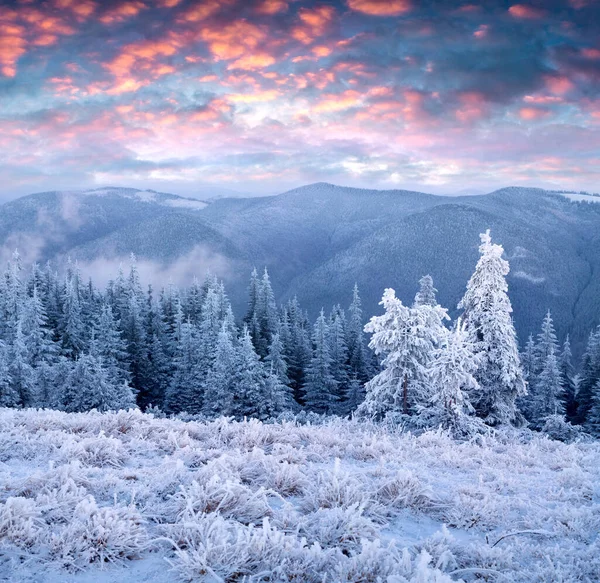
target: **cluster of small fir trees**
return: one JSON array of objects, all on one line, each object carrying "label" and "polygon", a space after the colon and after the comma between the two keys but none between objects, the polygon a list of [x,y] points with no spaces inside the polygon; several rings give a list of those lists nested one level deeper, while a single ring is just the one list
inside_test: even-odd
[{"label": "cluster of small fir trees", "polygon": [[441,426],[463,435],[491,426],[511,424],[522,425],[527,421],[535,428],[542,429],[550,417],[583,424],[592,432],[598,432],[600,425],[600,326],[590,337],[579,382],[574,373],[568,336],[560,352],[550,313],[546,317],[536,343],[531,337],[523,353],[519,352],[506,279],[509,269],[501,245],[493,244],[488,230],[481,235],[480,258],[458,307],[462,315],[449,327],[447,310],[438,305],[432,280],[428,275],[420,280],[421,287],[412,306],[405,306],[392,289],[386,289],[381,302],[385,314],[372,318],[364,329],[372,334],[369,345],[381,359],[382,370],[366,384],[366,398],[357,410],[359,415],[377,419],[396,413],[421,426]]}]

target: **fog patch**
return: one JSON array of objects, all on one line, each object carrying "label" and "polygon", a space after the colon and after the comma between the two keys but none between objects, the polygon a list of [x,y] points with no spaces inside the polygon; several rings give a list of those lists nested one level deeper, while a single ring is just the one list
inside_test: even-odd
[{"label": "fog patch", "polygon": [[24,264],[31,264],[42,259],[49,246],[54,246],[58,247],[67,240],[69,234],[81,228],[84,223],[84,219],[81,215],[80,208],[80,202],[76,192],[59,193],[58,214],[55,208],[44,206],[37,207],[35,219],[31,225],[31,230],[14,231],[8,234],[0,248],[0,262],[4,264],[11,259],[17,250]]},{"label": "fog patch", "polygon": [[534,284],[540,284],[547,280],[545,277],[537,277],[527,273],[523,271],[517,271],[512,274],[512,278],[522,279]]},{"label": "fog patch", "polygon": [[[142,258],[136,258],[136,264],[143,286],[150,284],[159,289],[171,282],[180,287],[186,287],[190,285],[195,277],[202,279],[209,273],[226,280],[233,278],[236,274],[234,262],[202,245],[196,245],[191,251],[173,261],[165,262]],[[82,275],[85,279],[91,277],[95,285],[101,288],[106,286],[108,282],[115,279],[120,267],[127,274],[131,264],[131,256],[117,256],[111,258],[101,257],[85,262],[78,262],[78,266]]]}]

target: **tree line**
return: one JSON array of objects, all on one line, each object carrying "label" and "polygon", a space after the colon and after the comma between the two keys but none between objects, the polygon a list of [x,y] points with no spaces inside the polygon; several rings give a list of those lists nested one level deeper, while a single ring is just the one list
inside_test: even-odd
[{"label": "tree line", "polygon": [[[528,423],[536,429],[565,428],[577,423],[593,433],[600,433],[600,326],[592,331],[578,375],[573,364],[568,336],[560,347],[549,312],[536,339],[531,336],[519,352],[506,279],[509,269],[501,246],[492,243],[489,231],[481,235],[480,257],[459,306],[462,315],[451,324],[446,309],[438,304],[432,277],[424,276],[411,306],[404,305],[392,289],[386,289],[381,303],[385,312],[364,325],[359,290],[355,285],[347,311],[337,304],[327,314],[322,310],[313,324],[295,298],[278,307],[267,270],[250,274],[247,314],[238,324],[222,282],[212,274],[182,290],[170,283],[156,294],[151,285],[143,290],[133,255],[127,275],[122,269],[103,291],[83,279],[76,265],[69,262],[61,276],[49,263],[43,269],[34,264],[26,273],[16,252],[0,280],[0,405],[15,407],[51,407],[68,411],[107,410],[136,406],[169,414],[180,413],[268,418],[290,410],[381,419],[394,415],[421,427],[442,426],[464,435],[488,426]],[[365,332],[371,335],[367,346]]]},{"label": "tree line", "polygon": [[365,345],[360,295],[355,286],[347,315],[341,305],[335,305],[328,316],[322,311],[313,326],[295,298],[277,307],[267,269],[260,276],[255,269],[250,278],[248,311],[240,325],[236,321],[222,281],[210,273],[201,284],[197,279],[185,290],[169,284],[156,295],[151,285],[144,291],[133,255],[128,274],[121,269],[103,292],[90,280],[84,281],[76,265],[69,262],[62,276],[48,263],[43,269],[35,265],[26,273],[16,252],[0,281],[0,405],[14,407],[51,407],[68,411],[107,410],[137,406],[172,414],[182,413],[267,418],[283,412],[304,409],[322,414],[348,415],[363,399],[363,386],[373,373],[373,355]]}]

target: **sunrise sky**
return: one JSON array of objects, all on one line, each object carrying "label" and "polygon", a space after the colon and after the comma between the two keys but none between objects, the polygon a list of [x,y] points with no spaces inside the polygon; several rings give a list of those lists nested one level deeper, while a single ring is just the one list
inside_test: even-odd
[{"label": "sunrise sky", "polygon": [[0,1],[0,196],[4,199],[34,191],[106,185],[138,186],[191,195],[210,185],[251,193],[273,193],[313,181],[383,188],[413,188],[433,192],[482,191],[513,184],[600,191],[600,3],[595,0],[548,0],[523,4],[491,0],[478,5],[460,1],[348,0],[340,2],[277,0],[138,0],[124,1],[90,0]]}]

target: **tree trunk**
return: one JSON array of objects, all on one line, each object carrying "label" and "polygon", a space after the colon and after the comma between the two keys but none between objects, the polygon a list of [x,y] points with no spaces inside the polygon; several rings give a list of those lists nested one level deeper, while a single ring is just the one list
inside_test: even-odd
[{"label": "tree trunk", "polygon": [[408,378],[407,374],[405,374],[403,386],[403,410],[404,414],[408,414]]}]

